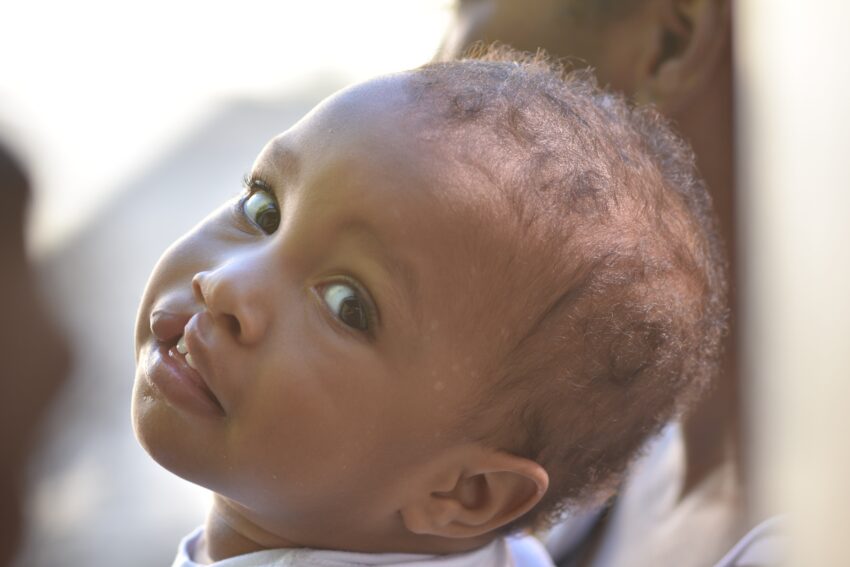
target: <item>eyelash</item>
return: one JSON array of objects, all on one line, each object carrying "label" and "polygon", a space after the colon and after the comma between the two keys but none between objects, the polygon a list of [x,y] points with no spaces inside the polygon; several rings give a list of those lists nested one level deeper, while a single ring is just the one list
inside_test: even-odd
[{"label": "eyelash", "polygon": [[260,177],[252,173],[245,173],[242,178],[242,189],[241,193],[234,203],[232,212],[241,226],[248,229],[247,232],[254,234],[258,227],[245,216],[244,209],[246,202],[255,194],[261,191],[268,193],[273,198],[277,201],[277,197],[271,185]]},{"label": "eyelash", "polygon": [[271,185],[261,178],[251,173],[246,173],[242,179],[242,185],[244,190],[249,196],[258,191],[262,190],[274,195]]}]

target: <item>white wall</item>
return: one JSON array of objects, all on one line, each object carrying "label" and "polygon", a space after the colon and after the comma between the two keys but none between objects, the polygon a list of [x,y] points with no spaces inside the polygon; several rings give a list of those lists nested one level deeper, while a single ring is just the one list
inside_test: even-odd
[{"label": "white wall", "polygon": [[741,177],[741,227],[744,244],[745,286],[743,300],[748,375],[755,379],[747,391],[751,441],[753,502],[756,516],[779,510],[787,513],[793,536],[789,565],[850,565],[850,541],[846,538],[850,520],[850,263],[850,4],[844,0],[810,0],[806,2],[750,0],[736,3]]},{"label": "white wall", "polygon": [[430,59],[450,17],[450,0],[245,0],[238,2],[199,0],[156,0],[134,1],[86,0],[4,0],[0,25],[0,136],[13,136],[29,160],[37,182],[37,200],[30,238],[37,252],[52,248],[84,224],[121,183],[143,172],[149,162],[170,151],[173,140],[217,110],[217,106],[232,98],[283,96],[318,76],[333,76],[349,82],[415,66]]}]

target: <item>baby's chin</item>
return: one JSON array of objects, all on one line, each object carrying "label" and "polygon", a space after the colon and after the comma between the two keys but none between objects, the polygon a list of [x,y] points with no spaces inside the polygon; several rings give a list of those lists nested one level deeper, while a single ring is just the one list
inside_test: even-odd
[{"label": "baby's chin", "polygon": [[172,419],[167,413],[167,408],[163,407],[164,402],[158,399],[158,396],[151,385],[146,382],[140,375],[144,371],[137,369],[132,396],[131,409],[131,421],[136,438],[144,450],[159,464],[172,472],[178,473],[174,469],[176,463],[173,458],[168,458],[171,452],[168,448],[174,441],[168,424]]},{"label": "baby's chin", "polygon": [[137,369],[131,404],[131,420],[135,436],[141,446],[155,462],[170,472],[188,481],[205,486],[209,483],[204,474],[205,467],[202,456],[208,447],[194,432],[197,428],[190,424],[164,400],[161,394],[143,377],[143,370]]}]

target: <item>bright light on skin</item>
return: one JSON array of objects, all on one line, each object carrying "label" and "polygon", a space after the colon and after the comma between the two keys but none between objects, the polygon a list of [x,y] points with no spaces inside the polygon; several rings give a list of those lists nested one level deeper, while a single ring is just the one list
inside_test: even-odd
[{"label": "bright light on skin", "polygon": [[[87,0],[72,3],[47,0],[15,1],[0,21],[0,50],[11,56],[0,58],[0,134],[13,136],[29,157],[36,182],[36,207],[30,237],[36,252],[48,250],[82,225],[115,190],[168,150],[180,136],[232,99],[283,97],[322,77],[335,77],[339,85],[422,64],[432,57],[450,17],[449,0],[395,0],[286,2],[253,0],[237,3],[213,3],[196,0],[173,2],[154,0],[132,4]],[[317,100],[330,93],[316,92]]]}]

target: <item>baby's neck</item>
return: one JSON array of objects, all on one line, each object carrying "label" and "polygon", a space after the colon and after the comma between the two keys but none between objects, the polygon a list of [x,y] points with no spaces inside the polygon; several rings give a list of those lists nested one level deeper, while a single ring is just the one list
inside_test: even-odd
[{"label": "baby's neck", "polygon": [[236,556],[266,549],[277,548],[298,547],[297,544],[285,540],[266,531],[252,523],[236,512],[226,500],[216,495],[211,509],[207,517],[203,536],[196,549],[194,560],[200,563],[210,563]]},{"label": "baby's neck", "polygon": [[[210,563],[258,551],[269,549],[294,548],[305,547],[304,543],[272,533],[250,520],[239,507],[221,495],[214,494],[213,504],[205,523],[204,532],[193,553],[193,559],[198,563]],[[406,538],[396,533],[393,546],[365,543],[360,539],[357,545],[344,548],[361,553],[405,553],[438,555],[469,552],[490,543],[496,536],[489,534],[473,538],[442,538],[434,536],[412,536],[408,533]]]}]

